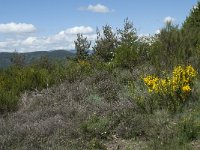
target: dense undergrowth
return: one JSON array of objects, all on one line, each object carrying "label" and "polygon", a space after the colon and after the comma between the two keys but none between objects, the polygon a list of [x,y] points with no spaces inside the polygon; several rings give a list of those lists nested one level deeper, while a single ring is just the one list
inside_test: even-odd
[{"label": "dense undergrowth", "polygon": [[180,29],[169,21],[160,33],[152,37],[139,38],[137,35],[132,23],[125,19],[124,29],[120,29],[117,36],[112,32],[112,28],[107,25],[103,27],[103,34],[97,31],[97,39],[93,48],[94,53],[89,55],[84,47],[89,49],[90,43],[80,34],[78,35],[76,43],[77,54],[76,58],[60,62],[53,63],[46,59],[40,61],[28,66],[19,65],[15,64],[10,68],[0,71],[0,149],[76,149],[118,149],[127,150],[132,149],[165,150],[200,149],[200,85],[199,72],[200,66],[199,62],[200,56],[200,33],[199,26],[200,2],[193,10]]}]

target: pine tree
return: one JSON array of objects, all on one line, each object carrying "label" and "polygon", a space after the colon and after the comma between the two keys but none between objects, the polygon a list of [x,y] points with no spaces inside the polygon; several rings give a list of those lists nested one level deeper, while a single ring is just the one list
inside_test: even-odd
[{"label": "pine tree", "polygon": [[200,1],[195,5],[197,6],[194,6],[191,10],[190,15],[188,16],[183,24],[183,29],[187,30],[185,29],[190,30],[191,28],[195,29],[193,28],[200,28]]},{"label": "pine tree", "polygon": [[88,53],[89,47],[90,49],[91,41],[90,43],[87,39],[87,37],[83,37],[83,35],[81,34],[77,34],[77,38],[75,42],[74,40],[75,46],[75,48],[77,52],[76,54],[76,58],[79,60],[83,60],[87,59],[88,55],[89,55]]},{"label": "pine tree", "polygon": [[135,45],[136,40],[138,39],[137,35],[136,28],[134,28],[133,23],[130,21],[129,20],[127,17],[124,21],[124,25],[123,29],[119,29],[118,32],[118,33],[120,37],[120,45],[124,44],[130,47],[134,45]]},{"label": "pine tree", "polygon": [[97,28],[97,41],[96,39],[95,44],[93,48],[94,52],[95,55],[104,61],[107,62],[111,61],[114,55],[115,49],[116,51],[117,43],[117,39],[116,35],[112,30],[112,29],[109,25],[105,25],[104,27],[103,25],[103,34],[102,36],[100,32]]},{"label": "pine tree", "polygon": [[152,63],[156,66],[157,70],[160,70],[160,68],[171,69],[173,68],[173,66],[183,62],[185,55],[184,51],[181,48],[181,36],[180,31],[177,25],[175,25],[171,22],[167,22],[164,27],[165,28],[162,28],[159,34],[155,35],[154,39],[154,43],[151,46],[151,57]]},{"label": "pine tree", "polygon": [[[193,60],[200,56],[200,0],[191,10],[191,11],[189,15],[186,19],[182,26],[181,30],[183,38],[182,41],[182,45],[186,55],[188,59],[193,59]],[[199,63],[199,60],[195,60],[198,61]]]},{"label": "pine tree", "polygon": [[133,23],[126,18],[124,21],[124,25],[123,29],[119,29],[118,31],[119,39],[119,45],[114,56],[115,57],[114,60],[115,64],[122,67],[130,68],[136,64],[138,56],[137,43],[138,36],[137,35],[136,30],[133,25]]},{"label": "pine tree", "polygon": [[196,6],[194,6],[190,13],[190,15],[188,16],[183,24],[182,29],[183,36],[185,37],[185,42],[184,40],[185,46],[188,49],[193,49],[200,45],[200,2],[198,2]]}]

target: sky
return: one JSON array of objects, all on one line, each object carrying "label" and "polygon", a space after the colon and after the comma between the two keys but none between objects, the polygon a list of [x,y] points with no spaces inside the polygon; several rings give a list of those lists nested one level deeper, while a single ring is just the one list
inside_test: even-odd
[{"label": "sky", "polygon": [[171,21],[175,24],[181,25],[189,14],[191,9],[194,7],[198,0],[124,0],[0,0],[0,52],[11,52],[16,51],[20,52],[43,51],[59,49],[65,49],[69,50],[74,49],[74,41],[78,33],[82,33],[88,40],[95,41],[96,35],[96,27],[100,29],[107,24],[111,26],[115,30],[123,27],[124,19],[128,17],[130,21],[132,21],[136,29],[139,36],[158,33],[161,28],[164,27],[166,21]]}]

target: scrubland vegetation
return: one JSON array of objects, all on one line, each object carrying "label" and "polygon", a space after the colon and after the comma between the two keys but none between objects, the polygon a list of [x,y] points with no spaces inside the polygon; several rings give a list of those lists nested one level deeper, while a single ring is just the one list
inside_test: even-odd
[{"label": "scrubland vegetation", "polygon": [[123,29],[119,29],[114,33],[112,29],[109,25],[105,25],[102,30],[97,30],[97,40],[92,48],[94,52],[90,55],[87,50],[91,47],[91,43],[82,34],[78,34],[75,42],[75,46],[77,51],[76,57],[66,61],[58,62],[52,62],[47,58],[43,57],[39,61],[27,66],[23,66],[23,57],[19,54],[15,54],[12,60],[14,66],[0,71],[0,149],[4,150],[13,149],[25,150],[26,149],[50,149],[54,150],[67,149],[71,150],[86,149],[95,149],[130,150],[134,149],[155,150],[179,150],[200,149],[200,79],[199,75],[200,63],[200,2],[197,7],[193,8],[183,24],[179,27],[168,21],[159,34],[149,37],[138,37],[132,22],[125,18]]}]

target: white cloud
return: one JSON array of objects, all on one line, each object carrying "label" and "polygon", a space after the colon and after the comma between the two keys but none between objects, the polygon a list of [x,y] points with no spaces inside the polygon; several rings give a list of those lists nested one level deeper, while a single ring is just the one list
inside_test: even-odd
[{"label": "white cloud", "polygon": [[80,7],[79,10],[85,10],[98,13],[107,13],[112,12],[115,10],[111,10],[106,6],[101,4],[91,5],[91,4],[86,7]]},{"label": "white cloud", "polygon": [[29,37],[23,41],[22,42],[23,45],[33,45],[33,43],[37,41],[37,38],[35,37]]},{"label": "white cloud", "polygon": [[165,17],[164,21],[165,25],[167,23],[173,23],[175,20],[175,18],[168,16],[166,17]]},{"label": "white cloud", "polygon": [[99,4],[95,5],[90,5],[88,6],[88,10],[91,11],[101,13],[105,13],[109,12],[109,10],[106,6]]},{"label": "white cloud", "polygon": [[74,34],[83,33],[84,34],[93,32],[93,29],[91,27],[87,26],[88,27],[82,26],[75,26],[77,27],[70,28],[64,31],[62,31],[60,32],[61,36],[63,34]]},{"label": "white cloud", "polygon": [[94,31],[92,27],[88,26],[74,26],[76,27],[69,28],[65,30],[61,31],[58,33],[54,35],[47,37],[47,39],[43,42],[48,43],[52,43],[53,41],[53,43],[62,41],[66,41],[71,42],[73,43],[76,38],[76,36],[78,33],[82,33],[84,35],[90,36],[95,33],[94,32]]},{"label": "white cloud", "polygon": [[9,44],[7,42],[0,42],[0,47],[5,47]]},{"label": "white cloud", "polygon": [[35,32],[36,31],[36,27],[35,26],[31,24],[21,23],[16,23],[12,22],[10,23],[4,24],[0,24],[0,33],[18,33],[18,34],[22,33],[26,33]]},{"label": "white cloud", "polygon": [[155,31],[155,34],[159,34],[160,33],[160,29],[159,29]]},{"label": "white cloud", "polygon": [[141,37],[147,37],[151,35],[147,33],[145,34],[142,33],[138,35],[139,39]]},{"label": "white cloud", "polygon": [[46,37],[34,37],[32,36],[20,39],[12,37],[14,38],[12,39],[5,39],[4,41],[0,41],[0,52],[5,51],[13,52],[15,49],[20,52],[43,51],[59,49],[66,49],[70,50],[75,48],[74,45],[74,40],[76,40],[77,36],[76,34],[79,33],[83,33],[83,36],[89,38],[87,39],[93,42],[94,42],[96,38],[96,34],[91,26],[76,26],[75,27],[69,28],[65,30],[61,31],[56,34]]}]

